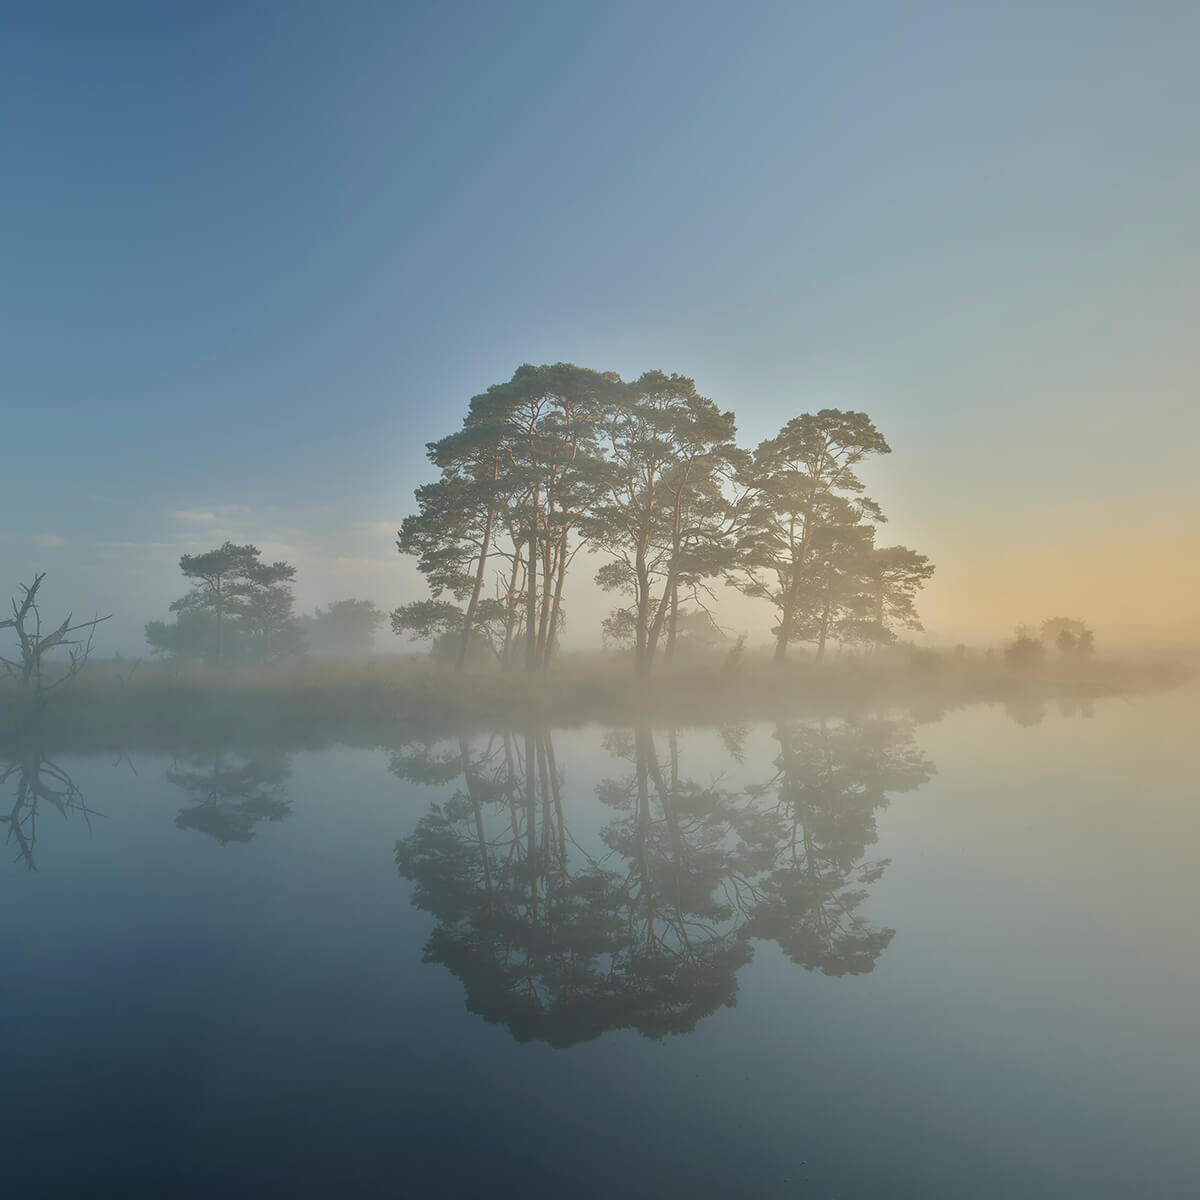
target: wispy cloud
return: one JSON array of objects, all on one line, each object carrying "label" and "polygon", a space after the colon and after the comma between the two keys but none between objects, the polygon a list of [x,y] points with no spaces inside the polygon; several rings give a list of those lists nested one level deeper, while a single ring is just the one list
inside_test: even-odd
[{"label": "wispy cloud", "polygon": [[376,536],[394,538],[399,527],[400,521],[379,521],[363,522],[356,526],[356,532],[366,536]]},{"label": "wispy cloud", "polygon": [[39,534],[35,539],[38,546],[45,548],[58,548],[66,545],[66,539],[58,535],[52,534]]},{"label": "wispy cloud", "polygon": [[179,521],[190,523],[207,523],[216,520],[216,514],[210,511],[187,509],[170,511],[169,515]]}]

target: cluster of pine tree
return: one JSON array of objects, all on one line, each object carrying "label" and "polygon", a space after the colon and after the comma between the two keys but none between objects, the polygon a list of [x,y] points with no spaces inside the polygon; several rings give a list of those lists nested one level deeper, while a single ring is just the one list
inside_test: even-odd
[{"label": "cluster of pine tree", "polygon": [[439,478],[415,491],[419,510],[404,521],[397,542],[400,553],[415,555],[432,595],[391,613],[395,632],[435,638],[435,646],[460,666],[481,648],[505,664],[522,661],[530,672],[547,669],[563,626],[566,575],[583,547],[603,557],[595,581],[623,601],[604,622],[605,639],[631,643],[639,675],[647,675],[659,656],[669,659],[698,615],[711,617],[714,584],[721,580],[773,606],[776,661],[796,642],[813,642],[819,657],[829,640],[860,645],[887,644],[898,627],[919,628],[914,595],[934,571],[926,557],[905,547],[875,544],[883,510],[867,495],[855,469],[866,458],[891,452],[886,440],[864,413],[827,409],[798,416],[751,452],[736,445],[735,416],[699,394],[691,378],[652,371],[629,383],[614,374],[561,364],[520,367],[510,380],[472,398],[461,429],[427,447]]}]

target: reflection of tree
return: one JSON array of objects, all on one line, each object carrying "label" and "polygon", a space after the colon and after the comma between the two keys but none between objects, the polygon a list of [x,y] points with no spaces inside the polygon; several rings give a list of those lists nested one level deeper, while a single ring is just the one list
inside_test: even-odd
[{"label": "reflection of tree", "polygon": [[774,790],[779,825],[771,866],[755,884],[755,900],[745,932],[750,936],[774,940],[794,963],[832,975],[868,973],[894,935],[894,930],[873,928],[857,911],[867,897],[866,886],[880,878],[888,860],[865,860],[867,848],[877,842],[875,816],[891,792],[915,790],[929,780],[934,770],[912,740],[911,727],[899,721],[844,722],[832,727],[825,721],[778,725],[775,736],[780,745],[776,775],[764,791]]},{"label": "reflection of tree", "polygon": [[436,783],[462,780],[453,797],[433,806],[395,851],[400,872],[415,883],[414,903],[438,918],[425,958],[446,965],[466,986],[468,1010],[508,1026],[516,1038],[566,1046],[617,1028],[633,1028],[652,1038],[689,1031],[706,1015],[735,1001],[737,971],[751,959],[753,938],[775,939],[794,962],[832,975],[869,972],[893,931],[873,929],[857,912],[884,864],[862,861],[875,836],[874,816],[890,792],[917,788],[933,774],[903,722],[878,722],[780,726],[780,753],[771,783],[739,792],[694,781],[681,773],[678,737],[670,730],[660,744],[646,727],[607,736],[607,749],[628,765],[623,775],[600,782],[597,795],[614,813],[590,850],[579,844],[566,825],[562,796],[565,781],[549,731],[497,736],[484,744],[408,746],[392,755],[392,770],[408,780]]},{"label": "reflection of tree", "polygon": [[185,766],[176,765],[166,772],[166,778],[186,793],[187,802],[176,818],[177,828],[197,830],[214,838],[223,845],[232,842],[247,842],[253,838],[256,825],[263,820],[281,821],[291,813],[290,801],[285,798],[284,780],[290,775],[290,760],[284,753],[259,754],[252,758],[218,754],[196,756]]},{"label": "reflection of tree", "polygon": [[610,1028],[632,1027],[654,1036],[691,1029],[702,1014],[733,997],[733,971],[746,956],[742,947],[703,930],[704,913],[688,913],[684,897],[663,895],[657,825],[650,815],[650,770],[643,746],[639,746],[635,810],[627,836],[633,848],[630,869],[615,870],[580,849],[566,829],[561,798],[562,777],[548,731],[494,741],[478,756],[463,739],[460,752],[464,785],[445,805],[435,805],[397,849],[399,870],[416,883],[415,903],[440,919],[426,950],[427,960],[444,963],[466,986],[468,1008],[491,1021],[506,1023],[518,1040],[544,1040],[560,1047],[593,1038]]},{"label": "reflection of tree", "polygon": [[38,834],[38,821],[42,804],[47,805],[65,818],[77,813],[87,822],[92,815],[99,815],[89,808],[69,773],[45,754],[38,726],[36,722],[20,730],[15,757],[0,763],[0,789],[13,785],[13,805],[0,818],[8,827],[6,842],[17,847],[16,861],[23,862],[29,870],[36,870],[34,853]]}]

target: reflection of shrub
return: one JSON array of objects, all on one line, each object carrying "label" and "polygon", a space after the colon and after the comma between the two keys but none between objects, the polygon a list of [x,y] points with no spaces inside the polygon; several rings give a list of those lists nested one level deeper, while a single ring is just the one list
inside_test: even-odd
[{"label": "reflection of shrub", "polygon": [[1011,666],[1020,668],[1033,666],[1041,662],[1045,653],[1045,649],[1041,642],[1029,636],[1020,636],[1004,650],[1005,657]]}]

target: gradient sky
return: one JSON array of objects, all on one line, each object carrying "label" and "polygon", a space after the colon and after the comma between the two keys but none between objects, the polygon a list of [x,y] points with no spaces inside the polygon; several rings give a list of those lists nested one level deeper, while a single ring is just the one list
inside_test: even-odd
[{"label": "gradient sky", "polygon": [[[881,541],[907,541],[939,564],[921,607],[933,634],[998,640],[1017,622],[1064,612],[1089,618],[1109,638],[1195,635],[1200,268],[1200,7],[1193,3],[794,4],[54,3],[5,5],[0,22],[0,593],[45,569],[48,606],[116,612],[108,645],[138,653],[141,626],[184,590],[177,557],[235,537],[297,563],[302,607],[355,594],[389,607],[422,594],[419,577],[394,552],[393,531],[429,471],[423,444],[457,427],[467,399],[525,362],[568,361],[633,376],[653,366],[694,376],[702,392],[735,411],[749,446],[801,411],[832,405],[869,411],[895,450],[866,476],[892,520]],[[585,569],[576,578],[572,638],[586,638],[599,617]],[[747,607],[732,623],[766,629],[768,613]]]}]

